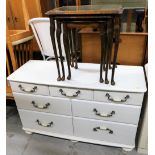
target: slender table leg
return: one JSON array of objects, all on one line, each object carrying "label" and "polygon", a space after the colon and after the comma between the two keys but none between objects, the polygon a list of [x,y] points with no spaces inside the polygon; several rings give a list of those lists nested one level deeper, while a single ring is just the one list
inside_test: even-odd
[{"label": "slender table leg", "polygon": [[111,24],[111,19],[107,19],[107,26],[106,41],[106,63],[105,78],[105,84],[109,84],[108,77],[109,62],[110,50],[111,41],[110,43],[111,40],[110,39],[111,31],[111,26],[110,28]]},{"label": "slender table leg", "polygon": [[67,79],[70,80],[71,78],[70,62],[70,59],[69,46],[68,33],[67,26],[64,22],[63,24],[63,30],[64,28],[63,34],[63,38],[65,51],[67,62],[68,70],[68,74]]},{"label": "slender table leg", "polygon": [[[103,32],[104,32],[104,36],[105,38],[104,38],[104,42],[102,38],[101,43],[102,44],[101,47],[102,48],[102,45],[104,46],[104,52],[103,52],[103,70],[106,71],[106,54],[107,54],[107,50],[106,49],[107,49],[107,21],[105,20],[105,26],[103,26]],[[103,42],[102,41],[103,41]],[[104,44],[104,45],[103,44]]]},{"label": "slender table leg", "polygon": [[76,29],[75,32],[75,40],[74,38],[75,42],[75,69],[79,69],[78,68],[77,60],[78,58],[79,44],[79,38],[78,29]]},{"label": "slender table leg", "polygon": [[[78,57],[79,61],[82,61],[82,46],[81,37],[81,33],[78,33],[78,52],[79,52]],[[78,32],[81,30],[79,28]]]},{"label": "slender table leg", "polygon": [[61,33],[61,22],[59,21],[57,21],[57,28],[56,32],[57,40],[59,51],[60,60],[62,69],[62,72],[63,76],[61,78],[62,81],[66,80],[65,79],[65,72],[64,68],[63,59],[61,45],[61,41],[60,37]]},{"label": "slender table leg", "polygon": [[71,66],[72,67],[74,67],[74,58],[73,53],[74,47],[73,49],[73,45],[72,41],[73,43],[72,39],[73,41],[72,36],[72,29],[69,29],[68,32],[68,37],[70,50]]},{"label": "slender table leg", "polygon": [[53,47],[55,57],[56,61],[57,68],[58,72],[58,76],[57,81],[61,81],[61,77],[60,72],[59,64],[57,52],[55,41],[55,25],[54,18],[50,17],[50,31],[51,39]]},{"label": "slender table leg", "polygon": [[114,20],[112,17],[110,24],[110,28],[111,28],[110,32],[109,36],[110,34],[110,42],[109,40],[110,44],[110,46],[109,53],[110,51],[109,56],[109,69],[112,69],[111,62],[112,51],[113,43],[114,27]]},{"label": "slender table leg", "polygon": [[100,83],[103,83],[104,81],[102,76],[103,70],[103,65],[105,65],[104,56],[106,55],[105,51],[106,53],[106,46],[105,42],[106,38],[106,32],[105,31],[106,27],[106,23],[105,22],[101,24],[100,25],[100,30],[101,44],[101,55],[100,70]]},{"label": "slender table leg", "polygon": [[120,16],[116,16],[115,19],[115,29],[114,27],[115,35],[115,41],[114,54],[113,63],[112,74],[111,81],[111,85],[115,85],[114,76],[116,63],[118,50],[119,44],[120,30]]}]

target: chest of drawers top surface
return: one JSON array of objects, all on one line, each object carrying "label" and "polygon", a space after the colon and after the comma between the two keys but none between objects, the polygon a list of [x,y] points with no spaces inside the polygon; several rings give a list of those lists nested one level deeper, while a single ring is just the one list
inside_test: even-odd
[{"label": "chest of drawers top surface", "polygon": [[[110,84],[106,85],[105,83],[101,84],[99,81],[99,68],[100,68],[99,64],[81,63],[79,63],[79,69],[76,69],[72,68],[72,79],[70,80],[66,80],[62,82],[56,80],[57,78],[57,72],[56,63],[53,61],[30,60],[7,78],[9,81],[14,82],[32,83],[40,85],[57,86],[63,87],[78,88],[84,89],[101,90],[116,91],[131,92],[144,93],[146,90],[146,86],[144,74],[143,67],[136,66],[132,66],[118,65],[116,69],[115,78],[115,82],[116,82],[115,86],[110,85]],[[109,81],[111,77],[111,71],[109,71]],[[65,63],[65,69],[67,74],[67,66]]]}]

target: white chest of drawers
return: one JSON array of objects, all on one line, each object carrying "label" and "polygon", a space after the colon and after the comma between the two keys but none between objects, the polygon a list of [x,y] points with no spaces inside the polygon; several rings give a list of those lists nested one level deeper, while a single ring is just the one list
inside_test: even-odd
[{"label": "white chest of drawers", "polygon": [[98,82],[99,68],[99,64],[79,64],[79,70],[72,69],[72,80],[68,81],[68,80],[61,82],[56,81],[57,73],[55,62],[45,61],[37,61],[33,60],[28,62],[7,78],[10,82],[23,126],[23,129],[28,133],[38,133],[72,140],[112,146],[121,147],[126,150],[132,150],[135,146],[135,140],[144,93],[146,91],[146,87],[143,69],[142,67],[130,66],[124,66],[120,65],[117,67],[115,77],[116,85],[114,86],[102,84]]}]

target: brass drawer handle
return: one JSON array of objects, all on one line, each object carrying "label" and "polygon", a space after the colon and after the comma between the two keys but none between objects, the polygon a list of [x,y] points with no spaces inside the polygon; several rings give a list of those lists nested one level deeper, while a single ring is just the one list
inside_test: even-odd
[{"label": "brass drawer handle", "polygon": [[28,93],[32,93],[36,92],[37,88],[37,86],[35,86],[30,90],[28,90],[24,89],[22,85],[17,86],[19,87],[21,91]]},{"label": "brass drawer handle", "polygon": [[39,126],[46,127],[50,127],[55,123],[51,122],[47,124],[42,123],[38,120],[40,119],[36,120],[36,122],[37,122]]},{"label": "brass drawer handle", "polygon": [[112,117],[115,113],[115,111],[111,111],[110,113],[99,113],[97,109],[95,107],[93,110],[97,116],[104,117]]},{"label": "brass drawer handle", "polygon": [[33,101],[31,102],[34,107],[40,109],[47,109],[50,105],[50,103],[46,103],[45,105],[39,105],[34,102],[36,101]]},{"label": "brass drawer handle", "polygon": [[112,98],[110,95],[110,94],[107,93],[105,96],[109,98],[107,99],[113,102],[125,102],[131,97],[128,95],[126,95],[124,99],[120,99],[120,100]]},{"label": "brass drawer handle", "polygon": [[75,94],[67,94],[61,89],[59,89],[59,91],[61,94],[62,95],[68,97],[76,97],[80,94],[80,90],[79,89],[76,93],[75,91]]},{"label": "brass drawer handle", "polygon": [[92,129],[94,130],[93,131],[97,132],[98,131],[108,131],[109,134],[113,134],[113,130],[110,129],[105,127],[96,127]]}]

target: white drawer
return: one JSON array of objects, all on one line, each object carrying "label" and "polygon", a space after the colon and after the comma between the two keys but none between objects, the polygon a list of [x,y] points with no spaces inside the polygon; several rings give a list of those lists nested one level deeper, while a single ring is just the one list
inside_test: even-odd
[{"label": "white drawer", "polygon": [[49,88],[50,90],[51,97],[52,96],[62,97],[69,98],[83,99],[86,100],[93,100],[93,91],[91,90],[78,89],[74,88],[76,89],[71,88],[55,87],[51,87]]},{"label": "white drawer", "polygon": [[107,103],[100,102],[88,101],[72,100],[72,103],[73,115],[79,117],[91,118],[103,120],[113,121],[122,123],[137,124],[139,124],[138,123],[141,107],[139,106],[126,105]]},{"label": "white drawer", "polygon": [[71,108],[71,101],[68,99],[64,99],[53,97],[45,96],[25,94],[17,93],[13,93],[18,109],[32,110],[35,111],[46,112],[58,114],[67,115],[72,115]]},{"label": "white drawer", "polygon": [[74,118],[73,120],[74,126],[74,130],[75,136],[91,139],[103,141],[115,143],[130,145],[134,145],[135,143],[135,137],[137,128],[138,127],[134,125],[130,125],[119,123],[117,123],[105,121],[99,121],[95,120],[78,118]]},{"label": "white drawer", "polygon": [[20,117],[24,128],[31,129],[35,129],[41,131],[52,133],[58,133],[68,135],[73,135],[72,118],[73,117],[67,116],[63,116],[52,114],[50,114],[38,112],[23,110],[19,110]]},{"label": "white drawer", "polygon": [[94,100],[97,101],[109,102],[123,104],[139,105],[142,105],[143,98],[144,94],[142,93],[133,93],[117,92],[112,92],[98,91],[94,91]]},{"label": "white drawer", "polygon": [[26,83],[12,82],[10,82],[11,87],[13,92],[16,92],[28,94],[33,94],[37,95],[35,94],[44,95],[49,95],[49,90],[48,86],[39,85]]}]

